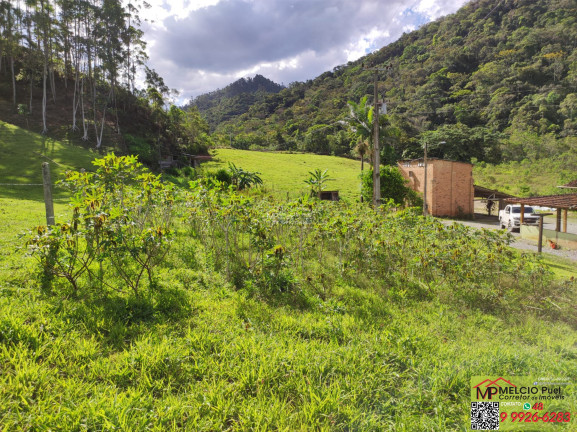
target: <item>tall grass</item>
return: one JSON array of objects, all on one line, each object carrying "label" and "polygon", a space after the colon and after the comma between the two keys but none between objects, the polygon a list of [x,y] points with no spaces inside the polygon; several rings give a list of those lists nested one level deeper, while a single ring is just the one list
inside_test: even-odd
[{"label": "tall grass", "polygon": [[[409,212],[379,214],[347,204],[320,203],[303,199],[290,202],[203,188],[197,183],[178,209],[172,248],[157,269],[155,285],[139,294],[94,288],[89,277],[82,277],[76,294],[64,282],[55,282],[51,290],[41,289],[38,266],[25,256],[24,240],[15,233],[43,223],[42,202],[0,198],[0,430],[189,431],[327,430],[460,431],[469,430],[469,377],[482,374],[563,376],[576,383],[577,331],[574,312],[575,284],[568,279],[554,281],[541,263],[529,255],[520,258],[509,252],[504,235],[457,226],[447,227]],[[58,221],[65,222],[72,209],[57,206]],[[577,402],[574,392],[564,403],[574,413]]]}]

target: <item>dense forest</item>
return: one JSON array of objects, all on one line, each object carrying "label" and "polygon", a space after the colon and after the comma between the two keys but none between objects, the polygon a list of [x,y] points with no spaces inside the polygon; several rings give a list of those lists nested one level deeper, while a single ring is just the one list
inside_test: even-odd
[{"label": "dense forest", "polygon": [[[61,0],[11,1],[2,0],[0,4],[0,97],[3,118],[32,130],[78,142],[100,150],[111,149],[138,154],[143,161],[154,164],[162,154],[203,153],[210,143],[208,125],[194,109],[184,111],[170,104],[171,91],[158,73],[146,66],[147,58],[140,23],[139,13],[146,4],[125,4],[119,0],[91,0],[83,1]],[[139,69],[145,77],[143,90],[136,85]]]},{"label": "dense forest", "polygon": [[[278,93],[268,93],[242,107],[244,96],[236,95],[234,101],[240,114],[230,118],[231,98],[224,99],[220,105],[210,106],[210,117],[221,119],[214,130],[224,144],[233,136],[233,146],[240,148],[263,148],[310,151],[319,153],[354,156],[358,138],[351,130],[349,121],[355,110],[369,110],[373,100],[373,67],[388,68],[379,74],[379,92],[387,104],[387,114],[381,121],[385,130],[382,145],[397,158],[420,155],[423,138],[431,143],[446,142],[431,152],[434,156],[494,162],[559,156],[576,146],[577,116],[577,2],[573,0],[477,0],[469,3],[456,13],[425,25],[372,54],[324,73],[313,80],[292,83]],[[202,104],[197,103],[200,112],[208,112]]]},{"label": "dense forest", "polygon": [[247,112],[250,106],[260,101],[264,100],[268,93],[279,93],[284,87],[258,74],[253,78],[242,78],[223,88],[209,93],[203,94],[191,100],[184,108],[197,107],[203,114],[213,129],[221,123],[241,114]]}]

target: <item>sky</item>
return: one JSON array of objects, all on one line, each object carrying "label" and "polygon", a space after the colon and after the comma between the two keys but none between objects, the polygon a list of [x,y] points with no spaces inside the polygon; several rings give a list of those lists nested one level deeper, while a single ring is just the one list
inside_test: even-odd
[{"label": "sky", "polygon": [[222,88],[236,80],[261,74],[277,83],[286,85],[296,81],[305,81],[376,50],[396,40],[405,32],[409,32],[434,19],[454,12],[468,0],[146,0],[152,6],[140,13],[149,57],[148,66],[156,70],[164,79],[167,86],[179,91],[178,102],[184,102],[195,96]]}]

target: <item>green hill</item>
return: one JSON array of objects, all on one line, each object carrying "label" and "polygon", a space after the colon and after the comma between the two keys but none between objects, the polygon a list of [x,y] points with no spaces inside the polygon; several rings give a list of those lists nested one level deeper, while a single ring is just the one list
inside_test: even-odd
[{"label": "green hill", "polygon": [[227,86],[225,88],[201,95],[191,100],[185,108],[192,106],[197,107],[207,120],[213,129],[221,123],[244,113],[249,109],[251,105],[263,100],[267,94],[279,93],[284,87],[258,74],[253,78],[242,78]]},{"label": "green hill", "polygon": [[[355,140],[349,138],[348,146],[336,148],[331,144],[345,127],[339,121],[348,115],[347,101],[359,102],[366,95],[372,103],[373,73],[365,67],[390,67],[380,74],[380,92],[387,103],[388,119],[396,133],[387,140],[399,156],[414,157],[420,152],[418,142],[423,131],[439,131],[425,136],[432,142],[447,142],[446,147],[435,150],[433,156],[456,155],[465,160],[475,157],[488,162],[507,160],[537,159],[558,155],[575,146],[577,127],[577,52],[574,42],[577,38],[577,7],[574,1],[556,0],[507,1],[479,0],[467,4],[456,13],[439,19],[403,36],[397,41],[366,57],[326,72],[313,80],[292,84],[278,93],[268,95],[244,108],[244,113],[219,124],[216,130],[224,143],[232,137],[238,147],[260,147],[309,150],[317,152],[350,153]],[[306,143],[306,138],[321,125],[326,126],[324,137],[315,143]]]}]

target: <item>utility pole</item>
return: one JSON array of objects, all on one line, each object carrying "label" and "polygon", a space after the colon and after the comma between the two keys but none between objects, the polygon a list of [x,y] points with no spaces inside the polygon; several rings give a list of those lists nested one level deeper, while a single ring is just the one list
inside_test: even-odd
[{"label": "utility pole", "polygon": [[378,77],[379,71],[387,71],[392,67],[390,66],[383,68],[374,67],[372,68],[364,68],[367,70],[374,70],[374,97],[373,120],[373,125],[374,129],[373,134],[373,205],[376,210],[380,206],[381,202],[380,173],[380,159],[379,136],[379,127],[380,107],[378,91]]},{"label": "utility pole", "polygon": [[373,121],[374,130],[373,135],[373,163],[373,205],[376,210],[379,207],[381,202],[380,173],[379,123],[379,112],[380,110],[378,98],[378,69],[375,67],[374,74],[374,98]]},{"label": "utility pole", "polygon": [[424,146],[424,181],[423,202],[423,216],[427,216],[428,212],[427,199],[427,169],[428,171],[427,164],[427,155],[428,145],[427,141],[425,141]]}]

